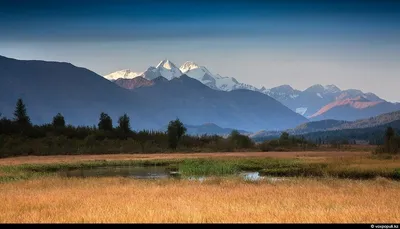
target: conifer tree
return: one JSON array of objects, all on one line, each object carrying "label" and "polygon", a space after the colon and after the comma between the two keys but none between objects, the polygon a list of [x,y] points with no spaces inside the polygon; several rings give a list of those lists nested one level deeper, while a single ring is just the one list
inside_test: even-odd
[{"label": "conifer tree", "polygon": [[18,99],[14,113],[14,121],[18,124],[22,126],[31,126],[31,122],[29,117],[27,114],[26,107],[21,98],[19,99]]}]

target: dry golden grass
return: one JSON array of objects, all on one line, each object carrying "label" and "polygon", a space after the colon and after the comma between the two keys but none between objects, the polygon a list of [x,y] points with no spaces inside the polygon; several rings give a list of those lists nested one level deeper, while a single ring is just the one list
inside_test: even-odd
[{"label": "dry golden grass", "polygon": [[247,157],[245,158],[263,157],[286,158],[309,158],[310,160],[314,158],[327,158],[338,157],[361,156],[370,155],[370,152],[344,151],[304,151],[300,152],[237,152],[215,153],[175,153],[153,154],[115,154],[93,155],[69,155],[47,156],[26,156],[7,158],[0,159],[0,165],[36,164],[37,163],[43,164],[54,163],[65,163],[100,160],[141,160],[164,159],[198,158],[240,158]]},{"label": "dry golden grass", "polygon": [[270,183],[266,182],[252,183],[236,180],[215,180],[202,183],[194,181],[146,181],[117,178],[64,179],[58,178],[33,180],[0,184],[0,222],[107,222],[214,222],[336,222],[395,223],[400,221],[400,183],[386,180],[360,181],[336,180],[315,180],[305,179]]},{"label": "dry golden grass", "polygon": [[357,155],[353,154],[348,154],[344,156],[343,155],[339,156],[333,156],[329,157],[323,156],[317,157],[319,156],[313,157],[302,157],[299,159],[304,159],[308,163],[326,163],[334,165],[337,167],[355,168],[360,169],[393,169],[400,168],[400,155],[391,155],[391,159],[379,158],[372,158],[370,153],[368,154],[361,154]]}]

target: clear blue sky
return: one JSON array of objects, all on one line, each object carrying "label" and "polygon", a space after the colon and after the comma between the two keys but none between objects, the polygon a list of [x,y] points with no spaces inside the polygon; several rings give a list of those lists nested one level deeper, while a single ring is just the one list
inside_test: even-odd
[{"label": "clear blue sky", "polygon": [[289,84],[298,89],[303,89],[314,84],[335,84],[343,89],[356,88],[368,92],[373,92],[390,101],[400,101],[400,1],[374,1],[370,0],[356,1],[323,1],[300,0],[296,1],[222,1],[218,0],[210,1],[180,1],[136,0],[59,1],[30,0],[8,1],[0,0],[0,55],[21,59],[35,59],[65,61],[90,69],[102,75],[118,70],[128,68],[137,71],[142,71],[166,58],[178,65],[189,59],[209,68],[212,72],[234,77],[242,82],[259,86],[272,87],[283,84]]}]

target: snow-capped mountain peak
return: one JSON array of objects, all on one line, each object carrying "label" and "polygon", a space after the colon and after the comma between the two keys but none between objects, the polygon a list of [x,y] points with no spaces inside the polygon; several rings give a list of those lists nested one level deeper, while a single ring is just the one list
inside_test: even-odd
[{"label": "snow-capped mountain peak", "polygon": [[150,66],[145,72],[139,73],[134,73],[129,70],[124,70],[113,73],[104,77],[109,80],[113,81],[120,78],[125,79],[131,79],[140,76],[148,80],[152,80],[160,76],[164,77],[168,80],[179,77],[184,74],[201,82],[211,88],[218,90],[229,91],[237,89],[246,89],[255,91],[259,91],[261,90],[251,85],[238,82],[235,78],[231,77],[224,77],[218,74],[214,74],[209,71],[206,67],[198,65],[198,64],[192,61],[187,61],[179,68],[173,63],[167,59],[163,59],[156,67]]},{"label": "snow-capped mountain peak", "polygon": [[325,92],[332,93],[337,93],[342,91],[335,85],[331,84],[332,85],[326,85],[324,86]]},{"label": "snow-capped mountain peak", "polygon": [[289,85],[285,84],[283,85],[278,86],[270,89],[273,90],[277,90],[284,91],[290,93],[294,91],[294,89]]},{"label": "snow-capped mountain peak", "polygon": [[[199,78],[199,76],[197,74],[192,74],[195,72],[199,72],[202,74],[206,74],[213,77],[214,79],[223,78],[223,77],[218,74],[212,74],[206,67],[202,66],[199,65],[192,61],[187,61],[179,68],[181,72],[185,74],[188,73],[194,76],[194,77],[191,78]],[[193,75],[197,75],[198,76],[195,76]]]},{"label": "snow-capped mountain peak", "polygon": [[179,69],[180,69],[182,73],[184,73],[191,70],[195,69],[200,68],[200,66],[194,62],[192,61],[188,61],[184,63]]},{"label": "snow-capped mountain peak", "polygon": [[320,84],[316,84],[306,89],[305,91],[314,93],[325,94],[333,94],[341,92],[341,91],[337,86],[332,84],[330,85],[326,85],[324,86]]},{"label": "snow-capped mountain peak", "polygon": [[300,93],[300,91],[294,89],[289,85],[285,85],[287,84],[279,86],[273,88],[261,90],[261,92],[262,92],[278,100],[282,101],[286,100],[290,100],[298,97]]},{"label": "snow-capped mountain peak", "polygon": [[236,89],[246,89],[258,91],[258,89],[250,85],[243,84],[238,82],[235,78],[231,77],[224,77],[218,74],[214,74],[209,71],[206,67],[199,65],[192,61],[186,61],[180,68],[181,72],[192,78],[196,79],[209,87],[214,89],[226,91],[230,91]]},{"label": "snow-capped mountain peak", "polygon": [[177,68],[170,60],[166,59],[165,59],[160,62],[159,63],[156,67],[157,69],[158,67],[158,69],[162,67],[163,68],[170,70],[176,69]]},{"label": "snow-capped mountain peak", "polygon": [[324,86],[323,86],[320,84],[315,84],[311,86],[306,89],[305,91],[315,93],[323,93],[325,89]]},{"label": "snow-capped mountain peak", "polygon": [[132,79],[136,77],[140,76],[144,73],[142,72],[132,72],[132,71],[128,69],[124,69],[124,70],[117,71],[113,73],[111,73],[103,77],[105,78],[112,81],[114,80],[121,79]]},{"label": "snow-capped mountain peak", "polygon": [[174,78],[182,76],[182,72],[177,68],[175,64],[173,64],[170,60],[166,59],[162,61],[155,67],[150,67],[144,72],[142,76],[148,80],[152,80],[160,76],[161,76],[169,80],[173,79]]}]

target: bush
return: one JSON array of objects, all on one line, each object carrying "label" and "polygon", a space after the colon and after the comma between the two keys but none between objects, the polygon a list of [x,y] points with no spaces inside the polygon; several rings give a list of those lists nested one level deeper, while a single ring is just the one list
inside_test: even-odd
[{"label": "bush", "polygon": [[265,152],[270,151],[283,151],[300,150],[304,150],[317,147],[317,145],[302,138],[291,137],[290,138],[288,133],[284,132],[280,138],[279,139],[267,140],[259,144],[258,147],[261,151]]}]

